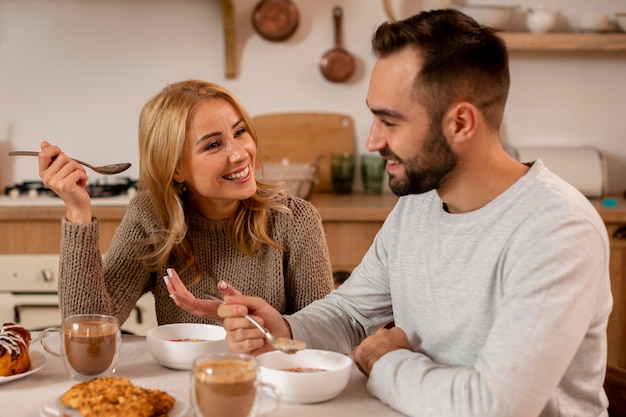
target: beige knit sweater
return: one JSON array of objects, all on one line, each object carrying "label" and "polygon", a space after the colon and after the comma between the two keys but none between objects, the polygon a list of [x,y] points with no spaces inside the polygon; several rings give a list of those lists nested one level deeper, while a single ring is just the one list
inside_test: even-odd
[{"label": "beige knit sweater", "polygon": [[271,236],[282,245],[283,251],[265,246],[256,257],[247,256],[232,245],[226,229],[228,220],[216,221],[207,219],[189,207],[184,208],[188,224],[188,235],[203,273],[202,279],[193,286],[194,272],[190,269],[181,274],[183,260],[174,260],[162,270],[155,273],[148,272],[138,258],[148,250],[134,243],[158,229],[152,203],[148,193],[140,193],[131,202],[103,259],[99,250],[99,222],[96,217],[90,224],[82,225],[73,224],[63,217],[59,274],[59,298],[63,316],[82,313],[114,314],[122,323],[126,320],[140,297],[148,291],[154,294],[157,319],[160,324],[180,322],[194,322],[215,323],[208,319],[198,317],[179,308],[170,298],[163,280],[167,266],[176,269],[189,290],[199,299],[206,292],[217,293],[217,281],[224,279],[245,294],[260,296],[284,314],[292,313],[329,293],[334,288],[329,256],[320,216],[312,204],[296,197],[283,195],[279,197],[292,210],[292,214],[272,212],[268,222]]}]

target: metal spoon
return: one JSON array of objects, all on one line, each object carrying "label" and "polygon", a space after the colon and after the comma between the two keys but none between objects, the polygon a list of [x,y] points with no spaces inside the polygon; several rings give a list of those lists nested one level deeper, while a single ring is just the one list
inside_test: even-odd
[{"label": "metal spoon", "polygon": [[[119,163],[106,165],[97,167],[82,161],[72,158],[75,161],[89,168],[98,173],[106,175],[111,175],[120,173],[128,169],[132,165],[129,163]],[[38,156],[40,152],[28,151],[10,151],[8,156]]]},{"label": "metal spoon", "polygon": [[[268,343],[274,348],[288,354],[292,354],[297,352],[306,348],[306,343],[304,342],[292,339],[280,337],[276,338],[265,328],[247,313],[244,317],[248,320],[260,330],[263,332]],[[222,304],[226,304],[223,300],[209,293],[204,294],[210,299],[218,302]]]}]

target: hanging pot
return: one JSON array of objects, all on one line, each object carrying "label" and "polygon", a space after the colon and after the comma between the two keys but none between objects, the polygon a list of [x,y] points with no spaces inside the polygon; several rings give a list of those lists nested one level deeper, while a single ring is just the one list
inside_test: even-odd
[{"label": "hanging pot", "polygon": [[274,42],[284,41],[294,34],[299,24],[299,14],[298,10],[291,0],[263,0],[256,5],[252,15],[252,23],[256,32],[265,39]]},{"label": "hanging pot", "polygon": [[331,82],[342,82],[347,80],[353,74],[355,67],[355,61],[353,56],[343,48],[341,43],[342,33],[341,26],[343,13],[341,7],[335,6],[333,10],[333,14],[335,31],[335,47],[324,54],[321,59],[320,64],[320,69],[324,77]]}]

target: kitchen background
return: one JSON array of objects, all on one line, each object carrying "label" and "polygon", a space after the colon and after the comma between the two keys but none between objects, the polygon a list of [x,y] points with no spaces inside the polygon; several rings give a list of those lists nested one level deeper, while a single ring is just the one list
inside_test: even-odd
[{"label": "kitchen background", "polygon": [[[8,150],[38,150],[41,139],[60,145],[69,155],[97,164],[132,161],[128,176],[138,177],[136,123],[142,104],[168,83],[187,78],[201,78],[223,84],[239,97],[252,115],[289,111],[318,111],[346,113],[354,117],[358,152],[364,152],[371,116],[365,104],[369,73],[374,62],[368,43],[374,27],[388,19],[381,0],[292,0],[299,10],[299,27],[293,36],[283,42],[269,42],[255,33],[250,19],[254,8],[261,0],[233,0],[236,30],[235,54],[236,78],[226,78],[224,36],[220,0],[0,0],[0,188],[26,180],[38,179],[35,158],[8,158]],[[593,145],[604,153],[608,167],[608,192],[621,193],[626,187],[626,118],[623,113],[626,90],[626,52],[620,51],[511,51],[512,89],[502,129],[503,142],[512,145],[572,146]],[[318,66],[321,56],[335,45],[332,9],[336,4],[343,8],[343,46],[356,57],[357,70],[346,83],[332,83],[323,78]],[[541,0],[542,4],[558,13],[557,31],[569,31],[568,18],[587,12],[626,12],[625,0]],[[399,16],[409,11],[437,7],[438,1],[399,0],[390,2]],[[525,31],[525,12],[517,11],[507,30]],[[540,0],[489,0],[495,4],[538,6]],[[89,171],[91,180],[99,178]]]}]

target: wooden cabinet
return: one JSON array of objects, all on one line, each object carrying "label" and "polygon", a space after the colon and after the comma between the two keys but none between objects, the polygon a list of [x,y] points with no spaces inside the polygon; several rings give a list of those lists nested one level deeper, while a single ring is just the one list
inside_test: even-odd
[{"label": "wooden cabinet", "polygon": [[607,223],[607,229],[609,233],[611,250],[610,255],[611,259],[610,264],[611,288],[614,300],[614,305],[607,331],[609,347],[608,354],[608,363],[626,370],[626,221],[619,223]]},{"label": "wooden cabinet", "polygon": [[604,220],[610,240],[610,265],[611,287],[614,303],[607,330],[608,344],[608,364],[621,368],[626,368],[626,199],[616,198],[616,206],[605,207],[600,199],[592,202]]},{"label": "wooden cabinet", "polygon": [[[50,254],[59,253],[60,248],[61,220],[65,213],[65,207],[36,207],[30,208],[17,207],[13,208],[0,208],[0,254]],[[116,229],[126,210],[126,207],[92,207],[93,214],[100,218],[100,248],[104,253],[110,244]]]},{"label": "wooden cabinet", "polygon": [[397,201],[398,197],[392,194],[369,195],[361,194],[338,195],[330,193],[319,193],[313,195],[312,202],[320,213],[327,239],[333,271],[350,271],[359,264],[387,216]]}]

